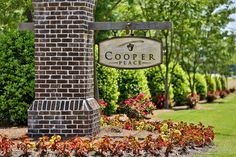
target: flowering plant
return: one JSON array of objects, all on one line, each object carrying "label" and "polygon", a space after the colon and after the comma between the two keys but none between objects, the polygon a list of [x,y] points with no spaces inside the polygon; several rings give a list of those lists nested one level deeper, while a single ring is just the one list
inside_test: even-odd
[{"label": "flowering plant", "polygon": [[213,102],[216,98],[217,100],[217,98],[214,93],[215,92],[209,91],[207,95],[206,99],[208,103]]},{"label": "flowering plant", "polygon": [[[164,95],[157,95],[159,96],[154,96],[152,97],[152,101],[158,110],[159,109],[163,109],[164,107],[164,106],[166,99]],[[168,100],[168,108],[171,108],[171,102],[172,101]]]},{"label": "flowering plant", "polygon": [[145,94],[142,93],[137,96],[138,97],[132,98],[131,98],[120,103],[120,106],[118,108],[118,112],[127,114],[128,117],[132,118],[136,118],[138,119],[146,117],[147,115],[152,113],[152,111],[156,109],[156,108],[152,102],[149,99],[145,98]]},{"label": "flowering plant", "polygon": [[0,135],[0,154],[3,154],[4,157],[7,156],[11,156],[12,152],[12,147],[15,145],[13,141],[6,136],[4,136]]},{"label": "flowering plant", "polygon": [[104,108],[108,106],[108,104],[103,100],[99,100],[98,102],[99,104],[101,109],[104,110]]},{"label": "flowering plant", "polygon": [[105,109],[108,105],[108,103],[103,100],[98,100],[98,104],[99,104],[101,110],[101,114],[104,114],[102,115],[106,114],[104,112]]},{"label": "flowering plant", "polygon": [[23,153],[23,154],[19,156],[22,156],[26,157],[30,156],[30,154],[29,150],[34,149],[36,147],[36,143],[31,141],[30,138],[29,138],[26,136],[24,136],[24,138],[23,136],[17,144],[17,149],[21,150]]},{"label": "flowering plant", "polygon": [[186,105],[190,107],[190,108],[194,108],[198,103],[200,99],[200,96],[194,93],[192,93],[188,95],[186,99]]},{"label": "flowering plant", "polygon": [[223,98],[227,96],[227,92],[223,90],[221,91],[220,92],[220,98]]},{"label": "flowering plant", "polygon": [[235,91],[235,87],[231,88],[228,90],[232,93],[236,92]]}]

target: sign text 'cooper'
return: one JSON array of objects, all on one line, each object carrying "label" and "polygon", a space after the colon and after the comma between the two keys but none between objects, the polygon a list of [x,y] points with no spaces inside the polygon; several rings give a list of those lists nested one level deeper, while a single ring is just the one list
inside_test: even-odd
[{"label": "sign text 'cooper'", "polygon": [[131,69],[135,69],[151,67],[162,63],[162,54],[161,43],[155,40],[150,39],[146,38],[136,37],[124,37],[120,38],[113,38],[108,40],[102,41],[99,45],[99,63],[108,66],[118,68]]}]

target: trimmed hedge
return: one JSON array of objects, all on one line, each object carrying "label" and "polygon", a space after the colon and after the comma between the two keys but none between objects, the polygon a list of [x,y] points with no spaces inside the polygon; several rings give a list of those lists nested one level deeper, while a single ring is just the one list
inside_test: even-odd
[{"label": "trimmed hedge", "polygon": [[111,115],[111,114],[115,113],[118,106],[117,103],[119,95],[120,94],[118,90],[118,76],[119,76],[116,69],[112,68],[109,68],[101,65],[97,65],[96,69],[97,71],[97,75],[99,94],[99,99],[101,99],[108,103],[108,106],[104,108],[103,112],[107,115]]},{"label": "trimmed hedge", "polygon": [[[187,76],[185,72],[180,65],[176,65],[176,67],[175,67],[172,75],[171,76],[171,82],[173,89],[173,95],[174,95],[173,99],[178,107],[180,105],[185,105],[186,99],[188,95],[191,91],[190,92],[189,84],[187,78]],[[170,64],[170,69],[172,68],[173,64]]]},{"label": "trimmed hedge", "polygon": [[200,100],[202,100],[206,98],[207,94],[207,83],[205,78],[204,75],[200,74],[196,74],[195,77],[195,89],[196,93],[200,96]]},{"label": "trimmed hedge", "polygon": [[222,87],[220,77],[215,77],[216,86],[216,90],[221,91],[222,89]]},{"label": "trimmed hedge", "polygon": [[227,79],[224,77],[220,77],[221,84],[222,86],[222,90],[227,90]]},{"label": "trimmed hedge", "polygon": [[[147,78],[148,82],[148,86],[150,90],[151,96],[163,95],[165,90],[165,87],[163,79],[161,75],[161,71],[160,71],[159,67],[152,67],[154,68],[150,68],[145,71],[145,74]],[[161,65],[161,69],[162,68],[164,72],[165,70],[165,66],[163,65]]]},{"label": "trimmed hedge", "polygon": [[[107,104],[108,105],[104,108],[103,109],[103,113],[107,114],[105,115],[110,115],[116,112],[117,106],[118,108],[117,102],[120,94],[118,90],[118,81],[119,75],[117,69],[111,68],[101,65],[96,62],[96,70],[98,85],[99,95],[99,99],[104,100]],[[95,52],[96,50],[96,54],[98,54],[98,50],[96,46]]]},{"label": "trimmed hedge", "polygon": [[148,86],[148,82],[143,70],[119,70],[119,78],[118,82],[119,90],[120,94],[118,102],[121,102],[132,97],[135,97],[141,93],[145,93],[146,97],[150,97],[150,92]]},{"label": "trimmed hedge", "polygon": [[[150,91],[152,97],[164,95],[165,91],[165,85],[163,79],[161,75],[161,72],[159,67],[152,67],[154,68],[150,68],[145,71],[145,74],[147,78],[148,82],[148,84]],[[170,97],[168,98],[172,99],[173,97],[173,90],[171,85],[169,91],[169,95]],[[163,73],[165,77],[165,73],[166,69],[164,64],[160,65]]]},{"label": "trimmed hedge", "polygon": [[0,34],[0,95],[0,116],[1,122],[4,122],[18,124],[26,124],[27,116],[27,111],[34,99],[34,81],[35,75],[34,68],[35,70],[34,59],[34,34],[31,32],[27,32],[14,31],[10,32],[7,32]]},{"label": "trimmed hedge", "polygon": [[207,87],[208,91],[215,92],[216,92],[216,84],[215,80],[212,76],[209,75],[205,76],[205,78],[207,83]]}]

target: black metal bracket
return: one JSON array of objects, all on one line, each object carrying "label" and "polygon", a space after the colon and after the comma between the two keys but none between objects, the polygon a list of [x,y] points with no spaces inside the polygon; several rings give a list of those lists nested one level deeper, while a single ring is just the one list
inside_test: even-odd
[{"label": "black metal bracket", "polygon": [[88,28],[91,30],[158,30],[171,29],[172,27],[172,23],[170,22],[91,22],[89,23],[88,24]]}]

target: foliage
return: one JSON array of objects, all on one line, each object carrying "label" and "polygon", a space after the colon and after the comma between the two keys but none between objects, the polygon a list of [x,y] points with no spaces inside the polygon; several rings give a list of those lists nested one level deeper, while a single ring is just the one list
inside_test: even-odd
[{"label": "foliage", "polygon": [[[132,3],[131,0],[127,1],[117,0],[108,0],[110,1],[104,0],[100,0],[96,2],[95,15],[95,21],[99,22],[110,21],[115,21],[120,19],[118,18],[122,15],[116,13],[115,10],[121,6],[125,4],[128,4],[125,6],[127,6]],[[101,41],[105,39],[109,36],[111,36],[112,31],[95,31],[95,43],[99,43]],[[123,18],[122,20],[124,20]]]},{"label": "foliage", "polygon": [[15,31],[11,32],[7,32],[3,34],[0,34],[0,74],[1,72],[0,79],[0,115],[1,121],[6,121],[9,123],[13,122],[19,124],[25,123],[27,118],[27,110],[31,104],[34,98],[34,47],[34,36],[32,32],[24,32]]},{"label": "foliage", "polygon": [[188,108],[196,108],[194,107],[198,104],[200,97],[200,96],[194,93],[190,94],[189,94],[186,99],[186,105],[190,107]]},{"label": "foliage", "polygon": [[31,142],[29,138],[27,137],[22,137],[19,142],[17,142],[16,146],[17,144],[17,149],[21,150],[23,152],[21,156],[28,157],[30,154],[29,150],[34,149],[36,145],[35,142]]},{"label": "foliage", "polygon": [[[155,105],[157,109],[164,109],[165,100],[166,100],[165,96],[163,95],[159,95],[157,96],[153,96],[151,99],[154,104]],[[169,101],[168,99],[168,108],[172,108],[171,103],[170,99]]]},{"label": "foliage", "polygon": [[125,113],[128,117],[133,118],[139,119],[143,118],[149,114],[153,113],[152,112],[155,108],[154,104],[149,100],[150,99],[145,98],[145,94],[142,93],[137,96],[138,97],[132,98],[131,98],[120,103],[118,110],[118,112],[123,113]]},{"label": "foliage", "polygon": [[159,69],[158,67],[153,67],[146,70],[145,73],[146,76],[148,81],[148,86],[150,90],[151,96],[154,96],[163,94],[165,90],[164,86],[164,82],[162,76],[160,68],[161,68],[164,69],[165,69],[163,63]]},{"label": "foliage", "polygon": [[235,88],[231,88],[228,90],[232,93],[234,93],[236,89]]},{"label": "foliage", "polygon": [[[117,19],[120,21],[171,21],[174,26],[174,31],[160,30],[152,31],[150,30],[141,34],[143,34],[162,41],[164,52],[163,63],[167,72],[162,79],[163,81],[168,77],[168,73],[171,73],[170,62],[179,63],[188,75],[188,79],[191,92],[194,92],[194,74],[198,72],[207,73],[213,73],[227,74],[229,62],[232,62],[232,55],[235,54],[235,33],[230,33],[226,31],[222,31],[225,27],[233,19],[229,16],[236,12],[235,6],[232,6],[234,0],[217,0],[213,3],[209,1],[182,1],[160,0],[158,2],[154,0],[142,0],[138,1],[134,1],[130,4],[126,1],[121,2],[119,6],[113,12],[116,17],[113,19]],[[136,34],[140,35],[140,31],[135,31]],[[168,86],[167,84],[165,91],[168,92]]]},{"label": "foliage", "polygon": [[[98,85],[99,95],[99,99],[104,100],[108,104],[103,110],[105,114],[110,115],[116,112],[116,110],[118,106],[117,104],[118,98],[120,94],[118,90],[118,79],[119,75],[117,70],[113,68],[106,67],[96,62],[96,69]],[[96,46],[96,54],[98,54],[98,50]]]},{"label": "foliage", "polygon": [[216,99],[217,99],[216,95],[213,93],[215,92],[209,91],[206,98],[207,102],[210,103],[214,101]]},{"label": "foliage", "polygon": [[36,143],[36,149],[39,153],[42,157],[43,156],[47,154],[48,147],[47,149],[48,145],[48,143],[49,137],[45,136],[42,137],[40,137]]},{"label": "foliage", "polygon": [[106,114],[105,110],[108,105],[104,100],[99,100],[98,103],[100,106],[100,108],[102,112],[102,114]]},{"label": "foliage", "polygon": [[200,96],[200,100],[202,100],[206,98],[207,94],[207,85],[205,77],[201,74],[196,74],[195,77],[195,87],[196,93]]},{"label": "foliage", "polygon": [[213,142],[215,135],[213,129],[213,127],[205,127],[201,122],[197,125],[191,124],[193,123],[188,124],[184,122],[172,122],[171,120],[157,121],[133,121],[129,119],[125,121],[121,121],[120,115],[119,115],[114,118],[110,118],[105,116],[102,117],[104,125],[119,126],[123,128],[123,129],[134,130],[143,130],[150,131],[154,133],[160,133],[160,138],[164,141],[160,142],[165,145],[161,145],[164,146],[168,148],[168,142],[172,147],[177,146],[183,147],[190,146],[202,146],[211,144]]},{"label": "foliage", "polygon": [[220,79],[222,87],[222,90],[227,90],[227,79],[225,77],[221,76]]},{"label": "foliage", "polygon": [[12,150],[14,145],[16,144],[10,139],[6,136],[4,136],[0,135],[0,153],[3,154],[4,157],[12,156],[11,155],[13,150]]},{"label": "foliage", "polygon": [[[146,76],[148,81],[148,86],[150,90],[151,96],[163,95],[165,92],[165,86],[163,73],[165,73],[165,65],[161,64],[159,67],[153,67],[146,70],[145,73]],[[170,85],[169,94],[169,98],[172,99],[173,97],[173,91],[171,86]],[[169,76],[170,78],[170,75]]]},{"label": "foliage", "polygon": [[32,11],[33,9],[32,4],[32,0],[1,0],[0,7],[0,13],[1,11],[0,18],[0,31],[1,31],[18,28],[17,27],[17,25],[22,21],[31,21],[32,19]]},{"label": "foliage", "polygon": [[222,90],[220,93],[220,98],[224,98],[228,95],[226,91]]},{"label": "foliage", "polygon": [[[173,96],[174,94],[173,101],[175,101],[176,106],[177,105],[184,105],[187,96],[190,92],[190,90],[188,85],[187,76],[186,74],[181,67],[182,66],[176,65],[173,72],[171,76],[171,82],[173,89]],[[175,65],[171,64],[171,68]]]},{"label": "foliage", "polygon": [[149,91],[147,79],[145,75],[143,70],[119,70],[119,78],[118,82],[119,90],[120,94],[118,102],[134,97],[141,93],[144,93],[148,98],[150,95],[150,91]]},{"label": "foliage", "polygon": [[213,77],[215,78],[216,86],[216,90],[221,91],[222,89],[222,87],[220,77]]},{"label": "foliage", "polygon": [[[145,139],[140,139],[137,137],[132,136],[121,138],[117,140],[108,136],[104,136],[99,138],[84,138],[76,137],[66,140],[62,140],[61,136],[57,135],[50,137],[44,136],[35,141],[31,141],[31,139],[27,137],[20,138],[20,141],[14,142],[6,137],[0,136],[0,145],[5,147],[0,147],[0,151],[5,150],[9,150],[7,152],[12,152],[12,145],[17,145],[16,149],[24,152],[20,156],[29,156],[29,152],[33,150],[40,153],[40,156],[61,156],[65,157],[70,156],[109,156],[126,156],[132,152],[132,156],[138,156],[142,155],[147,156],[162,156],[171,153],[173,149],[180,151],[179,153],[183,152],[187,147],[191,147],[193,149],[200,147],[212,145],[215,135],[212,127],[206,127],[200,123],[196,125],[191,123],[190,124],[183,122],[174,122],[169,120],[161,121],[133,121],[129,119],[125,121],[120,121],[118,115],[112,119],[108,117],[104,116],[102,117],[104,124],[117,127],[116,123],[124,129],[138,130],[140,131],[144,130],[157,134],[153,137],[150,133]],[[41,154],[41,150],[48,151],[47,154]],[[11,153],[3,153],[4,156],[11,155]]]},{"label": "foliage", "polygon": [[206,78],[208,93],[209,91],[212,92],[216,92],[216,84],[215,80],[212,76],[208,75],[204,78]]}]

